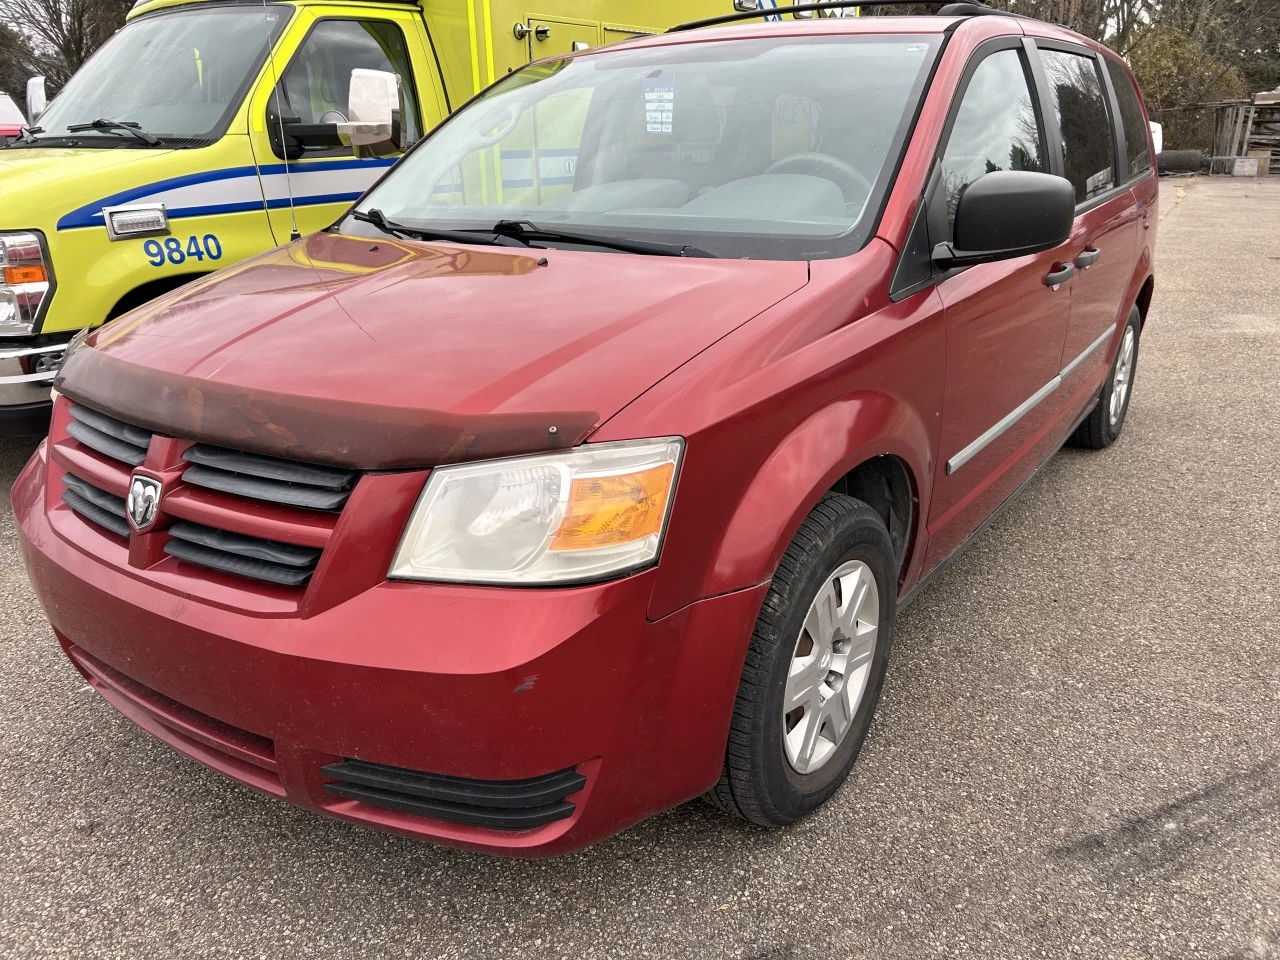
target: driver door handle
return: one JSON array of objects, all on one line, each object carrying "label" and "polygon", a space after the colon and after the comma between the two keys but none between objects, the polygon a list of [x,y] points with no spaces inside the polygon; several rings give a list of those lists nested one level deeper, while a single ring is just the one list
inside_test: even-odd
[{"label": "driver door handle", "polygon": [[1080,253],[1075,260],[1075,266],[1084,271],[1097,262],[1101,255],[1101,251],[1094,247],[1089,247]]},{"label": "driver door handle", "polygon": [[1076,270],[1075,266],[1070,263],[1059,263],[1054,265],[1055,269],[1048,273],[1044,278],[1045,285],[1050,287],[1055,288],[1070,279],[1075,274]]}]

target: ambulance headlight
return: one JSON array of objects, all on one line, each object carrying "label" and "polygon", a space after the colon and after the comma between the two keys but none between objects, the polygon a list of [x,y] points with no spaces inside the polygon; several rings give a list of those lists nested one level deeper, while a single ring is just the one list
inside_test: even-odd
[{"label": "ambulance headlight", "polygon": [[50,298],[53,288],[53,278],[41,236],[33,232],[0,233],[0,337],[31,335]]}]

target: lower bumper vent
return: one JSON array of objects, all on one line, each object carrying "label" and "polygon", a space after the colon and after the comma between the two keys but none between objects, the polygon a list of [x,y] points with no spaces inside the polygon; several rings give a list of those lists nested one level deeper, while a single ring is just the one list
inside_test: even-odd
[{"label": "lower bumper vent", "polygon": [[452,822],[504,830],[526,830],[571,817],[576,806],[565,798],[583,789],[587,779],[572,769],[534,778],[510,781],[484,781],[430,774],[355,760],[347,761],[322,767],[322,773],[340,782],[325,783],[325,790],[338,796],[393,810]]}]

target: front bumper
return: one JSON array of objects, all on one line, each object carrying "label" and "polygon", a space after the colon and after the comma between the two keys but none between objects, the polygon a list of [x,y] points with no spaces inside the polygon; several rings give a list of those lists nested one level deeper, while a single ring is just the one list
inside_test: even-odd
[{"label": "front bumper", "polygon": [[[741,665],[765,586],[695,603],[656,623],[645,618],[655,570],[606,584],[558,589],[511,589],[384,582],[312,616],[243,610],[184,592],[172,577],[106,562],[92,552],[93,536],[77,537],[79,518],[45,498],[46,445],[42,446],[12,489],[22,551],[33,582],[60,641],[83,674],[120,711],[179,750],[255,788],[309,809],[408,836],[493,852],[536,857],[574,850],[707,790],[719,777]],[[585,779],[568,817],[528,829],[496,829],[374,806],[333,793],[330,771],[347,760],[488,782],[544,778],[572,770]]]},{"label": "front bumper", "polygon": [[0,340],[0,436],[38,435],[48,428],[50,410],[50,389],[66,349],[67,343],[15,344]]}]

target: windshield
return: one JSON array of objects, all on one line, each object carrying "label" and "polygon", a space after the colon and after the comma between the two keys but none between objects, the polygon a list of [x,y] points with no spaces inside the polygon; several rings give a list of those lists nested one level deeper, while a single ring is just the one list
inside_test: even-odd
[{"label": "windshield", "polygon": [[284,6],[192,7],[142,18],[125,25],[98,53],[75,74],[40,119],[44,140],[71,136],[85,144],[147,146],[141,140],[102,131],[70,132],[68,126],[104,119],[133,122],[168,145],[194,145],[180,141],[208,142],[221,136],[265,58],[268,38],[275,38],[289,14]]},{"label": "windshield", "polygon": [[[528,220],[543,228],[687,244],[725,258],[810,259],[845,255],[861,247],[871,229],[940,41],[935,37],[806,37],[720,41],[611,51],[525,67],[456,114],[400,163],[358,206],[407,227],[485,229],[502,220]],[[363,234],[374,229],[348,218],[341,229]]]},{"label": "windshield", "polygon": [[0,94],[0,125],[13,126],[21,126],[25,124],[25,119],[14,101],[7,95]]}]

